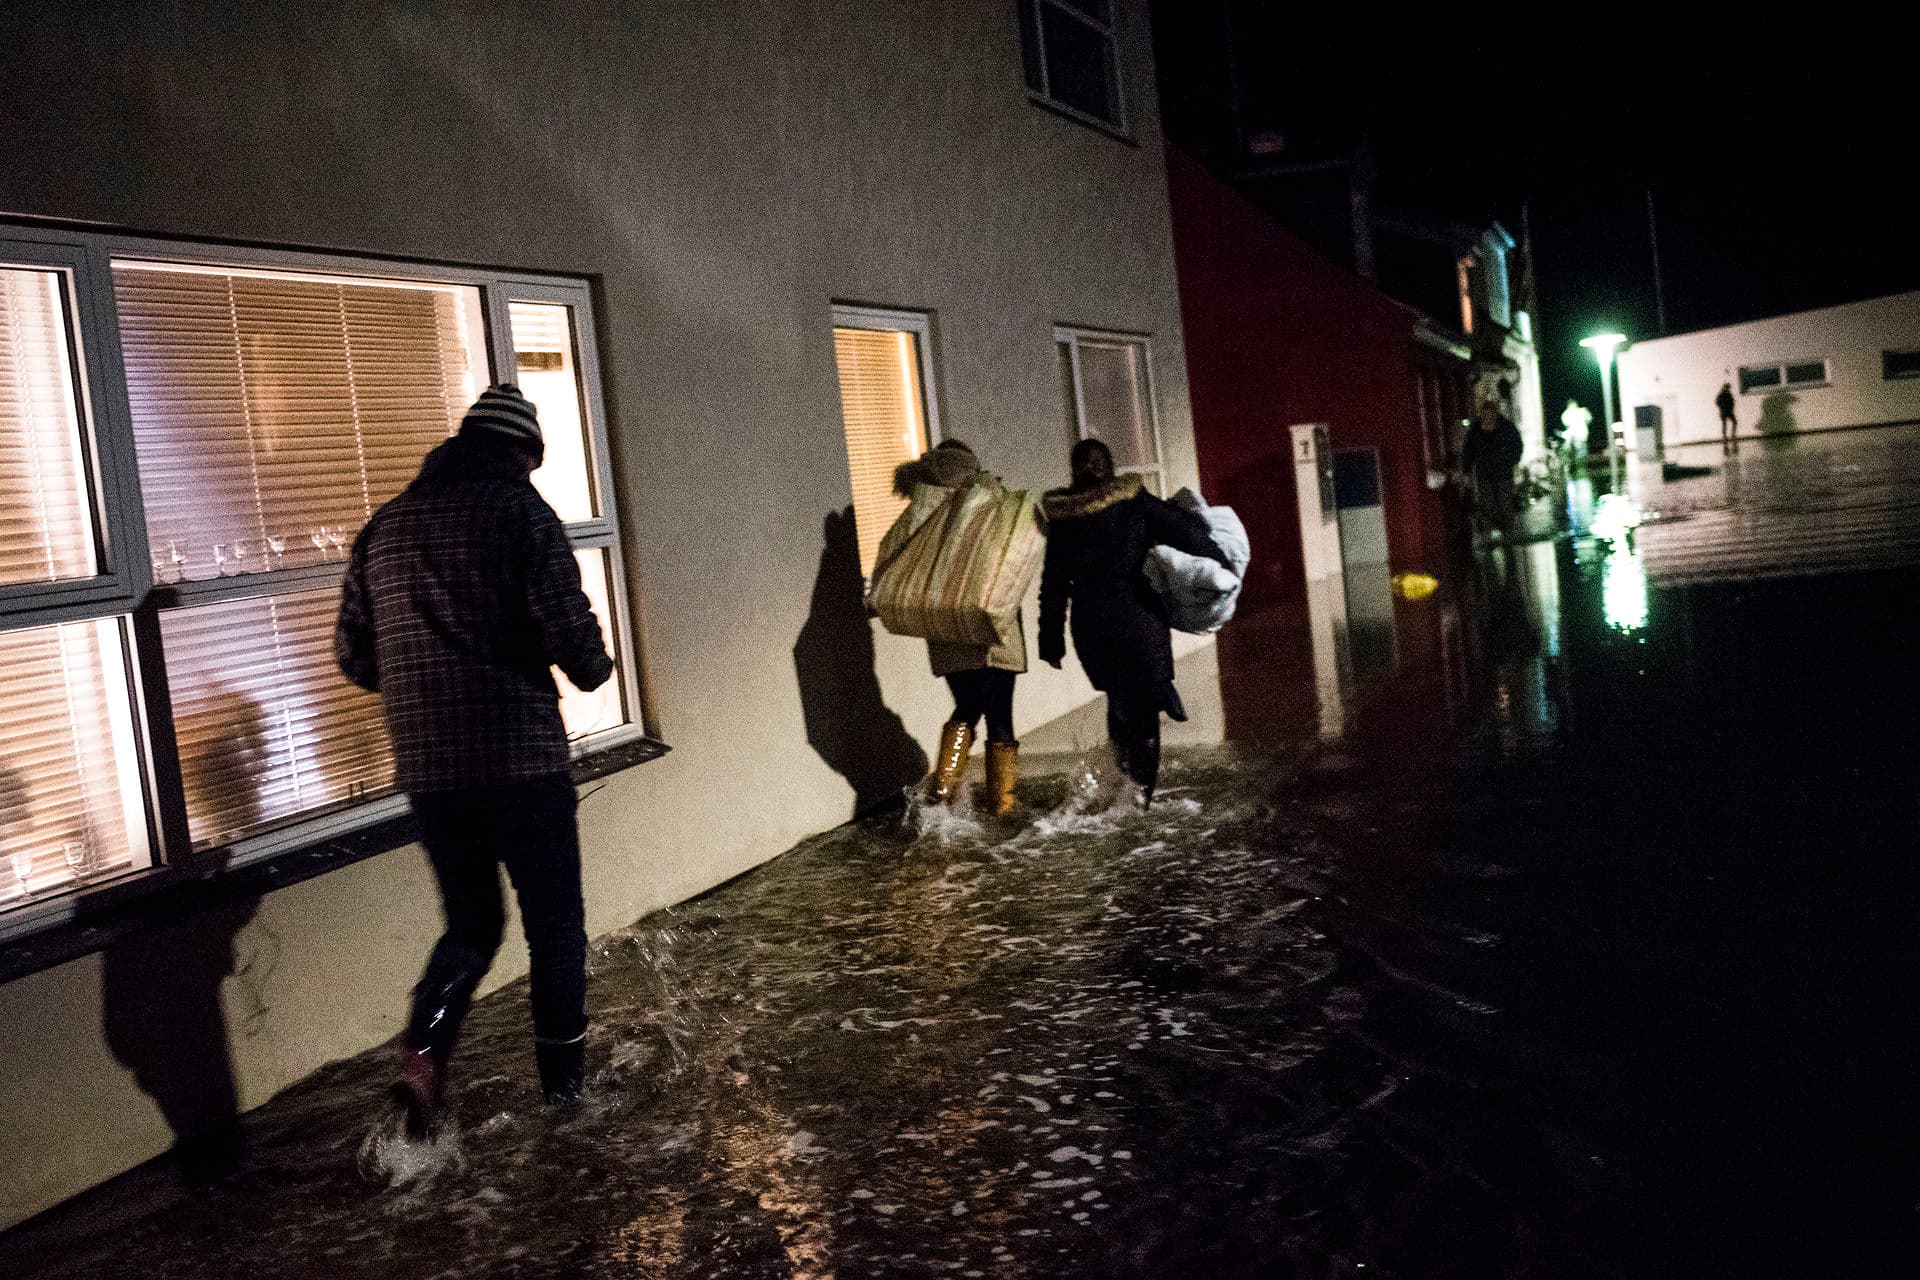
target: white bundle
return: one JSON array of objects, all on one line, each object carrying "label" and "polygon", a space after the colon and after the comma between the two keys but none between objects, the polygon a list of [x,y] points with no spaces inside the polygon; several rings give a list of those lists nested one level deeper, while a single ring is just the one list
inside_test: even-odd
[{"label": "white bundle", "polygon": [[1169,604],[1170,623],[1176,630],[1196,634],[1214,634],[1233,616],[1250,556],[1250,544],[1243,522],[1229,506],[1209,506],[1195,493],[1182,487],[1169,501],[1200,516],[1208,527],[1209,535],[1230,563],[1224,566],[1210,558],[1192,555],[1162,544],[1150,548],[1143,568],[1150,584]]}]

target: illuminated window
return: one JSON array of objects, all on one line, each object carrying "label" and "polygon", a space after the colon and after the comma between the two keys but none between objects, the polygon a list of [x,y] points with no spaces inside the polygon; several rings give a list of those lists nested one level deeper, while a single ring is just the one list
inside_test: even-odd
[{"label": "illuminated window", "polygon": [[1063,393],[1070,424],[1077,439],[1097,438],[1108,444],[1118,472],[1141,475],[1151,491],[1164,495],[1164,465],[1151,384],[1149,343],[1144,337],[1062,327],[1055,330]]},{"label": "illuminated window", "polygon": [[900,464],[918,457],[939,439],[934,396],[929,394],[932,376],[928,318],[922,314],[839,307],[833,312],[835,353],[862,574],[871,574],[880,542],[907,502],[893,493],[893,473]]},{"label": "illuminated window", "polygon": [[1112,0],[1019,0],[1026,83],[1035,96],[1074,115],[1122,132],[1127,128],[1121,85],[1121,61]]},{"label": "illuminated window", "polygon": [[353,688],[333,667],[332,640],[342,562],[370,513],[402,490],[488,382],[516,381],[538,407],[548,452],[534,484],[563,519],[618,673],[591,694],[560,681],[562,716],[579,751],[637,734],[637,711],[586,285],[460,270],[378,267],[318,256],[160,245],[107,235],[36,233],[32,243],[0,241],[0,828],[8,860],[0,868],[0,936],[57,914],[26,909],[195,849],[232,846],[236,862],[353,827],[393,811],[391,754],[378,699]]}]

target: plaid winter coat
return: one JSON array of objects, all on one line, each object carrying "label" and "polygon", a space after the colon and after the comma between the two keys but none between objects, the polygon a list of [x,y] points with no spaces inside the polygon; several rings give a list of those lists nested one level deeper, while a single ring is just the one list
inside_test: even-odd
[{"label": "plaid winter coat", "polygon": [[396,759],[396,784],[406,792],[441,791],[544,776],[568,770],[569,750],[550,667],[557,665],[576,686],[590,691],[604,682],[614,670],[562,525],[516,462],[456,436],[430,453],[410,488],[376,512],[354,544],[345,578],[335,638],[335,658],[350,681],[381,696]]}]

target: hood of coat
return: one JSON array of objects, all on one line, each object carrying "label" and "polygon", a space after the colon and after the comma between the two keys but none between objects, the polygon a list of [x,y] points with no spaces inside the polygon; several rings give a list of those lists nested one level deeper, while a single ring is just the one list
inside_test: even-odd
[{"label": "hood of coat", "polygon": [[1091,516],[1137,496],[1144,491],[1144,481],[1137,475],[1127,474],[1108,478],[1088,487],[1079,489],[1067,488],[1052,490],[1045,494],[1041,505],[1049,521]]},{"label": "hood of coat", "polygon": [[896,496],[911,497],[916,484],[927,484],[945,488],[958,488],[980,477],[982,469],[978,460],[968,448],[952,444],[943,444],[897,467],[893,477],[893,488]]}]

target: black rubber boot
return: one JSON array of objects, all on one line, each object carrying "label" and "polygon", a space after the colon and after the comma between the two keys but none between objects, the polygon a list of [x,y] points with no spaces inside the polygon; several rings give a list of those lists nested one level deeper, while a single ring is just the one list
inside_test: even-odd
[{"label": "black rubber boot", "polygon": [[557,1042],[536,1039],[535,1052],[543,1101],[550,1105],[570,1105],[580,1101],[585,1085],[585,1033],[569,1041]]},{"label": "black rubber boot", "polygon": [[448,1065],[474,993],[491,960],[466,947],[438,946],[413,994],[413,1003],[391,1096],[404,1112],[408,1136],[417,1142],[438,1137]]}]

